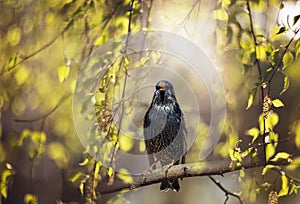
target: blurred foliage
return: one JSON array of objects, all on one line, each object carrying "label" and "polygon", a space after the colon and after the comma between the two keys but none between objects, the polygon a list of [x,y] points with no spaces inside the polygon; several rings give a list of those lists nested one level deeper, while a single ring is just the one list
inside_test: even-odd
[{"label": "blurred foliage", "polygon": [[[124,92],[129,75],[129,70],[135,70],[146,65],[156,65],[160,63],[161,55],[154,51],[146,51],[140,55],[127,54],[127,40],[120,42],[117,36],[128,35],[128,31],[148,30],[158,24],[171,24],[173,21],[164,16],[163,22],[153,21],[158,18],[157,12],[170,9],[166,2],[118,0],[95,0],[35,1],[0,1],[0,53],[0,142],[1,199],[8,202],[43,203],[43,195],[35,192],[37,187],[33,180],[42,177],[43,171],[39,172],[38,167],[44,165],[50,169],[50,163],[44,164],[46,158],[55,163],[57,169],[63,171],[62,186],[72,186],[68,190],[73,195],[82,194],[87,202],[102,201],[97,189],[119,182],[129,183],[133,180],[126,168],[115,173],[115,152],[119,149],[125,152],[143,153],[145,149],[143,142],[136,141],[120,132],[121,127],[131,128],[133,121],[123,120],[123,115],[134,111],[139,100],[137,96],[125,96]],[[198,24],[198,13],[202,19],[200,8],[206,9],[213,3],[214,10],[210,17],[216,24],[211,35],[214,42],[213,47],[222,71],[226,92],[228,108],[227,120],[223,130],[223,134],[210,159],[230,158],[240,166],[246,156],[250,156],[256,161],[262,158],[267,162],[278,161],[292,161],[289,166],[284,167],[268,164],[259,172],[252,173],[241,170],[238,177],[242,199],[256,204],[259,194],[267,192],[272,199],[297,193],[300,183],[295,172],[299,171],[300,127],[300,117],[295,110],[300,108],[298,92],[292,86],[299,88],[297,68],[300,50],[299,29],[299,15],[289,15],[279,19],[275,19],[286,7],[286,1],[273,0],[265,1],[258,0],[246,1],[223,0],[207,2],[198,1],[185,3],[178,12],[186,15],[183,21],[175,26],[189,32],[191,22]],[[83,100],[79,112],[89,111],[85,121],[97,121],[86,134],[89,145],[84,149],[79,140],[73,124],[72,105],[71,97],[75,90],[83,94]],[[205,118],[199,122],[196,141],[188,153],[188,162],[195,162],[206,134],[209,128],[209,121]],[[94,51],[113,38],[113,47],[108,48],[102,58]],[[78,86],[77,73],[88,73],[96,77],[82,82],[83,87]],[[55,201],[60,200],[64,202],[81,202],[80,195],[70,198],[51,195]],[[122,203],[126,200],[121,193],[101,202],[114,203]],[[53,189],[64,191],[53,178]],[[149,73],[143,72],[139,81],[134,82],[137,86]],[[23,181],[13,180],[18,173],[23,176]],[[92,86],[96,87],[95,92],[85,92]],[[14,183],[19,187],[24,185],[29,188],[17,189]],[[16,195],[21,190],[21,202]],[[195,34],[187,36],[198,36],[199,30],[195,30]],[[157,36],[153,41],[160,42]],[[137,112],[136,118],[141,118]],[[136,134],[133,129],[130,134]],[[258,150],[265,146],[262,152]]]}]

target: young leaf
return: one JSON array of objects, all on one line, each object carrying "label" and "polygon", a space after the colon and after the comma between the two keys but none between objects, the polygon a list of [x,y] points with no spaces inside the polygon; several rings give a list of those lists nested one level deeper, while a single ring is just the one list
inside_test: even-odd
[{"label": "young leaf", "polygon": [[58,74],[59,82],[61,83],[67,79],[70,73],[70,67],[65,65],[61,66],[58,68]]},{"label": "young leaf", "polygon": [[266,161],[270,161],[268,160],[275,154],[276,150],[273,144],[267,144],[266,147]]},{"label": "young leaf", "polygon": [[246,109],[248,109],[252,106],[254,99],[256,95],[257,88],[253,88],[250,92],[249,94],[248,103]]},{"label": "young leaf", "polygon": [[272,103],[274,107],[278,108],[279,107],[283,107],[284,105],[280,99],[275,99],[271,101],[273,102]]},{"label": "young leaf", "polygon": [[271,161],[286,160],[290,158],[290,154],[289,154],[285,152],[280,152],[276,154],[274,158],[269,161]]},{"label": "young leaf", "polygon": [[227,21],[229,18],[228,13],[223,9],[217,9],[219,10],[215,10],[214,13],[214,17],[218,20],[223,21]]},{"label": "young leaf", "polygon": [[296,170],[300,165],[300,157],[296,157],[298,158],[293,158],[292,162],[286,167],[287,170],[292,171]]},{"label": "young leaf", "polygon": [[284,83],[282,91],[281,90],[280,95],[287,91],[287,90],[289,87],[289,79],[287,75],[284,77]]},{"label": "young leaf", "polygon": [[287,195],[289,190],[288,178],[283,174],[281,177],[282,184],[281,189],[278,195],[279,197]]},{"label": "young leaf", "polygon": [[272,165],[266,165],[262,171],[262,175],[266,175],[267,172],[271,169],[278,168],[276,166]]},{"label": "young leaf", "polygon": [[133,182],[133,179],[130,174],[126,169],[122,168],[123,169],[120,169],[117,175],[117,177],[121,179],[124,183],[128,183],[128,184]]},{"label": "young leaf", "polygon": [[279,31],[275,34],[278,35],[288,30],[288,28],[284,27],[280,27]]},{"label": "young leaf", "polygon": [[27,204],[38,204],[38,200],[36,196],[33,195],[28,193],[28,195],[27,193],[24,197],[24,203]]},{"label": "young leaf", "polygon": [[1,180],[0,184],[1,190],[1,195],[5,198],[7,198],[7,181],[8,177],[12,175],[12,171],[10,170],[4,170],[1,175]]},{"label": "young leaf", "polygon": [[300,38],[296,41],[295,46],[295,54],[296,58],[297,58],[300,52]]},{"label": "young leaf", "polygon": [[284,69],[290,65],[293,61],[293,56],[291,52],[286,52],[284,56],[283,57],[283,65],[282,69]]},{"label": "young leaf", "polygon": [[293,21],[294,19],[293,25],[295,25],[299,19],[300,17],[300,15],[294,16],[294,17]]},{"label": "young leaf", "polygon": [[293,183],[290,188],[289,196],[290,195],[293,193],[297,194],[298,192],[298,188],[300,188],[300,186],[298,186]]},{"label": "young leaf", "polygon": [[259,131],[258,128],[253,127],[253,128],[250,129],[246,131],[246,134],[253,137],[252,142],[253,144],[254,142],[258,137],[259,135]]}]

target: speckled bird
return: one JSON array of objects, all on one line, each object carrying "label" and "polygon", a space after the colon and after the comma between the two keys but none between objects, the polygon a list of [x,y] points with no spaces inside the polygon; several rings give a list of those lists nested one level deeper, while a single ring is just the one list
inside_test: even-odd
[{"label": "speckled bird", "polygon": [[[156,89],[151,104],[144,117],[144,134],[146,149],[150,166],[151,167],[156,168],[156,163],[160,162],[161,166],[168,166],[177,165],[180,163],[185,163],[186,147],[186,140],[187,132],[184,115],[176,99],[174,90],[172,84],[165,80],[160,80],[156,85]],[[167,191],[170,189],[176,191],[176,192],[180,190],[178,179],[163,180],[160,186],[161,191]]]}]

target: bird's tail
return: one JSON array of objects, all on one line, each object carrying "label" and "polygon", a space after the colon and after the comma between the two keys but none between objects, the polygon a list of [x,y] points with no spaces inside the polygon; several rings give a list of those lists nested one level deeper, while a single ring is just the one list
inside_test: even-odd
[{"label": "bird's tail", "polygon": [[166,180],[162,181],[160,186],[160,190],[166,192],[171,189],[172,190],[176,192],[178,192],[180,189],[180,187],[178,179],[172,179],[170,180]]}]

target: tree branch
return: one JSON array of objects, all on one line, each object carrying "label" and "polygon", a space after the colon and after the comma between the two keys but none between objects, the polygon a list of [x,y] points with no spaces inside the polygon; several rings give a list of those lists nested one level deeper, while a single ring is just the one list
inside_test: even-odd
[{"label": "tree branch", "polygon": [[219,181],[216,180],[211,176],[209,176],[209,178],[225,193],[226,199],[224,203],[225,204],[226,204],[229,198],[229,194],[230,195],[237,198],[238,199],[240,204],[242,204],[242,200],[241,200],[240,196],[235,193],[229,191],[223,186],[222,185]]},{"label": "tree branch", "polygon": [[[166,169],[159,169],[155,170],[151,173],[146,175],[132,175],[132,182],[128,183],[116,183],[110,186],[102,187],[98,186],[97,191],[102,194],[105,194],[117,192],[124,190],[131,190],[161,182],[166,179],[182,178],[187,177],[205,176],[216,175],[221,175],[225,173],[237,171],[237,170],[261,167],[265,166],[264,161],[259,161],[254,163],[251,157],[247,157],[243,162],[243,164],[237,163],[229,159],[226,159],[218,161],[211,161],[187,164],[175,165],[168,169],[166,175]],[[273,165],[285,165],[290,164],[286,161],[279,162],[272,162]]]}]

